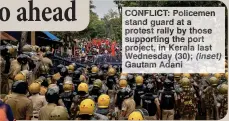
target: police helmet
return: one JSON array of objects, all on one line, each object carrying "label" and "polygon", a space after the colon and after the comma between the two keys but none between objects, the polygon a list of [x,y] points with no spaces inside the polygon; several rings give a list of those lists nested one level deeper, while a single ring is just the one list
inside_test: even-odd
[{"label": "police helmet", "polygon": [[163,84],[164,88],[167,89],[171,89],[173,86],[172,80],[171,82],[169,79],[166,79]]},{"label": "police helmet", "polygon": [[133,94],[132,89],[131,91],[130,87],[124,87],[126,88],[122,88],[120,91],[121,96],[120,94],[121,98],[125,99],[131,97]]},{"label": "police helmet", "polygon": [[68,75],[68,69],[65,67],[63,67],[60,72],[60,75],[64,77]]},{"label": "police helmet", "polygon": [[12,92],[22,94],[26,94],[28,90],[28,83],[24,81],[19,80],[19,81],[14,82],[12,86]]},{"label": "police helmet", "polygon": [[17,57],[17,61],[21,64],[26,64],[28,62],[28,58],[30,58],[25,54],[21,54]]},{"label": "police helmet", "polygon": [[50,87],[52,88],[48,88],[47,93],[46,91],[45,97],[47,101],[47,102],[52,103],[57,103],[59,99],[59,90],[56,89],[58,88],[54,88]]},{"label": "police helmet", "polygon": [[61,69],[65,66],[61,64],[60,63],[57,67],[57,71],[60,72],[61,72]]},{"label": "police helmet", "polygon": [[171,81],[174,82],[174,74],[168,74],[167,78]]},{"label": "police helmet", "polygon": [[62,106],[58,106],[54,107],[55,108],[51,111],[50,115],[49,120],[68,120],[69,117],[68,112],[66,108]]},{"label": "police helmet", "polygon": [[149,116],[149,114],[147,110],[142,108],[143,109],[137,109],[132,112],[128,117],[128,120],[146,120],[145,117],[148,116]]},{"label": "police helmet", "polygon": [[78,80],[79,79],[81,74],[82,74],[79,70],[75,70],[77,71],[74,71],[73,76],[73,80]]},{"label": "police helmet", "polygon": [[107,72],[109,67],[109,65],[107,64],[103,64],[101,69],[105,72]]}]

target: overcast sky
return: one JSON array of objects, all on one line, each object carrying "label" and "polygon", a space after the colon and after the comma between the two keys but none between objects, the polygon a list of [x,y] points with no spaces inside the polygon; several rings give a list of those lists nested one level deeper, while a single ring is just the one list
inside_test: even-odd
[{"label": "overcast sky", "polygon": [[101,19],[105,14],[107,14],[110,9],[112,9],[118,12],[118,9],[113,1],[115,0],[93,0],[93,3],[96,7],[94,10],[98,15]]}]

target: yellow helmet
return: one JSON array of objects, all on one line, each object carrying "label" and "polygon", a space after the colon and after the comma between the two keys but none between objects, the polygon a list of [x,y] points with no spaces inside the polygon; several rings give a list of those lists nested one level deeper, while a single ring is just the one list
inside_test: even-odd
[{"label": "yellow helmet", "polygon": [[215,78],[217,77],[212,77],[209,79],[209,84],[210,82],[211,86],[217,86],[219,82],[219,79]]},{"label": "yellow helmet", "polygon": [[23,73],[19,73],[14,77],[14,81],[23,80],[21,81],[26,81],[26,77]]},{"label": "yellow helmet", "polygon": [[181,73],[174,73],[174,77],[180,77],[181,75]]},{"label": "yellow helmet", "polygon": [[119,86],[122,88],[127,87],[127,80],[121,79],[119,82]]},{"label": "yellow helmet", "polygon": [[68,71],[69,73],[73,73],[75,68],[74,65],[69,65],[68,67]]},{"label": "yellow helmet", "polygon": [[222,78],[221,77],[221,74],[219,73],[215,73],[214,76],[215,77],[218,79]]},{"label": "yellow helmet", "polygon": [[143,84],[143,80],[144,80],[142,76],[136,76],[135,81],[137,86],[138,85],[142,85]]},{"label": "yellow helmet", "polygon": [[80,104],[79,109],[79,115],[85,115],[83,114],[89,115],[93,115],[94,114],[95,106],[95,102],[91,99],[87,99],[83,100]]},{"label": "yellow helmet", "polygon": [[62,106],[55,106],[53,110],[51,111],[50,115],[49,120],[68,120],[69,117],[68,112],[66,108]]},{"label": "yellow helmet", "polygon": [[41,64],[40,69],[41,74],[47,74],[49,71],[49,67],[46,65],[42,65]]},{"label": "yellow helmet", "polygon": [[110,103],[110,97],[108,95],[104,94],[103,94],[99,96],[98,101],[98,107],[101,108],[108,108]]},{"label": "yellow helmet", "polygon": [[80,75],[79,81],[80,80],[82,82],[86,82],[86,77],[84,75]]},{"label": "yellow helmet", "polygon": [[11,54],[15,53],[16,52],[16,48],[12,47],[9,47],[8,49],[8,53]]},{"label": "yellow helmet", "polygon": [[60,73],[55,73],[57,74],[52,75],[52,79],[56,81],[59,80],[61,76]]},{"label": "yellow helmet", "polygon": [[32,51],[35,52],[39,52],[40,51],[40,47],[36,45],[32,46]]},{"label": "yellow helmet", "polygon": [[200,75],[203,77],[207,77],[211,75],[208,73],[201,73]]},{"label": "yellow helmet", "polygon": [[225,73],[225,77],[228,81],[228,72]]},{"label": "yellow helmet", "polygon": [[98,73],[99,72],[99,68],[97,66],[93,66],[91,70],[92,73]]},{"label": "yellow helmet", "polygon": [[108,75],[110,76],[114,76],[116,72],[115,68],[110,67],[108,70]]},{"label": "yellow helmet", "polygon": [[223,84],[219,86],[221,87],[218,88],[218,91],[222,94],[228,94],[228,85],[227,84]]},{"label": "yellow helmet", "polygon": [[32,83],[29,87],[29,91],[31,94],[35,94],[40,92],[40,87],[42,86],[38,83],[34,83],[36,82]]},{"label": "yellow helmet", "polygon": [[78,87],[78,91],[82,91],[88,93],[88,84],[86,83],[80,83]]},{"label": "yellow helmet", "polygon": [[51,47],[47,46],[46,45],[45,50],[46,52],[51,51]]},{"label": "yellow helmet", "polygon": [[180,84],[181,82],[181,86],[184,88],[186,88],[190,87],[191,83],[191,81],[186,77],[184,78],[182,78]]},{"label": "yellow helmet", "polygon": [[183,75],[184,79],[185,77],[190,79],[191,75],[188,73],[184,73]]},{"label": "yellow helmet", "polygon": [[128,73],[126,73],[122,72],[121,75],[122,76],[128,76]]},{"label": "yellow helmet", "polygon": [[96,79],[93,83],[93,86],[97,87],[101,89],[102,87],[102,81],[100,79]]},{"label": "yellow helmet", "polygon": [[22,52],[31,52],[32,50],[32,49],[31,45],[27,45],[29,44],[25,45],[22,47]]},{"label": "yellow helmet", "polygon": [[144,118],[141,112],[139,111],[134,111],[128,116],[128,120],[144,120]]},{"label": "yellow helmet", "polygon": [[64,91],[72,91],[73,89],[73,84],[69,82],[65,82],[63,86]]}]

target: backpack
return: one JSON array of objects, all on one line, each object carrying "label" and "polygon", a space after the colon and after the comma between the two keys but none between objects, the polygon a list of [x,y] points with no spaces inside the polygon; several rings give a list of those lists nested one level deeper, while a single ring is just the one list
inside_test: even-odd
[{"label": "backpack", "polygon": [[5,105],[4,105],[0,107],[0,121],[9,121],[7,117],[6,110],[6,109]]}]

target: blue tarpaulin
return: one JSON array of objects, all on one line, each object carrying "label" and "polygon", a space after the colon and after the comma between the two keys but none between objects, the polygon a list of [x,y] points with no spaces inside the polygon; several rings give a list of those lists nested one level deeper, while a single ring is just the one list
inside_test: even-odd
[{"label": "blue tarpaulin", "polygon": [[[54,41],[59,41],[60,39],[56,37],[56,36],[49,32],[45,31],[40,31],[46,35],[47,36],[39,36],[37,37],[41,38]],[[36,33],[37,33],[37,32],[36,31]],[[36,34],[35,35],[36,37]]]}]

